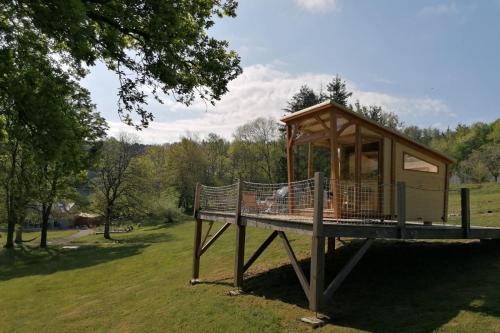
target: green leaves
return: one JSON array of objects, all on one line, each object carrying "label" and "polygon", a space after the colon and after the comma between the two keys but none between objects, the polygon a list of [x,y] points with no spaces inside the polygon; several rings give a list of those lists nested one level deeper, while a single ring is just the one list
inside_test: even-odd
[{"label": "green leaves", "polygon": [[228,43],[208,36],[207,30],[215,24],[213,17],[236,16],[237,1],[232,0],[184,0],[178,1],[148,0],[103,1],[99,0],[1,0],[3,14],[0,18],[0,38],[9,39],[28,29],[38,39],[46,39],[50,52],[60,57],[65,56],[69,70],[75,75],[84,75],[83,65],[94,65],[99,59],[118,75],[120,80],[118,111],[126,123],[134,125],[134,114],[139,116],[140,126],[147,126],[154,116],[145,108],[149,97],[145,92],[146,88],[152,90],[152,96],[161,100],[167,96],[188,105],[197,97],[214,104],[227,90],[227,84],[241,73],[240,59],[234,51],[228,50]]}]

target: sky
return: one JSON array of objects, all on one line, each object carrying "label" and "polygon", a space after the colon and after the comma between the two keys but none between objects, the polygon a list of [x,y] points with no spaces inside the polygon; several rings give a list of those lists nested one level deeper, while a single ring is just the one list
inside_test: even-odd
[{"label": "sky", "polygon": [[117,112],[117,78],[101,64],[97,64],[82,82],[90,91],[97,108],[110,124],[109,135],[115,136],[121,132],[135,132],[143,143],[161,143],[178,141],[182,136],[195,136],[202,138],[212,131],[230,140],[236,127],[259,117],[280,118],[289,99],[305,84],[319,91],[338,73],[347,83],[348,89],[354,92],[350,102],[358,100],[363,104],[383,106],[384,110],[396,113],[405,124],[440,128],[455,127],[458,123],[487,122],[500,118],[500,0],[452,1],[367,0],[240,0],[236,18],[220,19],[208,34],[229,41],[229,46],[240,54],[243,74],[229,84],[229,92],[213,107],[198,101],[188,108],[168,99],[162,105],[152,101],[146,107],[154,113],[155,119],[148,128],[139,132],[120,122]]}]

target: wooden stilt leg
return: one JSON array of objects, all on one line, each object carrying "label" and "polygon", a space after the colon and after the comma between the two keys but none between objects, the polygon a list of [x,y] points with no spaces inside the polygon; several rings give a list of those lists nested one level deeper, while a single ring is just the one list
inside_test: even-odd
[{"label": "wooden stilt leg", "polygon": [[242,288],[243,284],[243,275],[244,259],[245,241],[246,227],[244,226],[236,225],[236,250],[235,257],[234,286],[238,288]]},{"label": "wooden stilt leg", "polygon": [[191,282],[192,284],[196,283],[199,278],[200,262],[200,248],[201,244],[202,228],[202,221],[196,218],[195,225],[194,247],[193,250],[193,259],[192,278]]},{"label": "wooden stilt leg", "polygon": [[323,174],[319,172],[315,174],[314,184],[314,204],[313,227],[313,232],[311,252],[310,283],[310,292],[309,307],[311,311],[318,312],[323,304],[324,280],[325,248],[325,238],[323,234],[323,190],[324,178]]},{"label": "wooden stilt leg", "polygon": [[198,183],[196,186],[195,198],[194,207],[195,226],[194,241],[193,256],[193,260],[192,275],[191,284],[195,284],[199,280],[200,260],[200,256],[201,256],[200,252],[202,232],[202,221],[198,217],[198,211],[200,207],[200,197],[201,185]]},{"label": "wooden stilt leg", "polygon": [[238,288],[242,288],[243,284],[244,262],[245,238],[246,230],[246,226],[241,224],[241,202],[242,182],[240,181],[238,185],[238,193],[237,202],[235,214],[235,218],[236,236],[235,246],[234,279],[234,286]]},{"label": "wooden stilt leg", "polygon": [[323,294],[324,288],[324,273],[325,253],[324,249],[325,245],[325,238],[322,236],[313,236],[312,240],[311,259],[310,286],[310,300],[309,307],[311,311],[318,312],[322,305]]}]

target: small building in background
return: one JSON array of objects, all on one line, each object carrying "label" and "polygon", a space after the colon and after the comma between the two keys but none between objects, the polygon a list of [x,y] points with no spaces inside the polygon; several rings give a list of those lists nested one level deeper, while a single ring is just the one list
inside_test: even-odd
[{"label": "small building in background", "polygon": [[93,227],[102,225],[104,222],[104,220],[102,216],[98,214],[86,213],[79,213],[74,217],[73,224],[76,227],[86,226],[89,227]]}]

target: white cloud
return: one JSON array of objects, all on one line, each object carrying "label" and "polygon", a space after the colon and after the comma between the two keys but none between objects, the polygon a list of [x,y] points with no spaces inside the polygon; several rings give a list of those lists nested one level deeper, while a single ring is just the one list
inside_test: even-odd
[{"label": "white cloud", "polygon": [[[316,90],[325,85],[333,78],[332,74],[305,73],[295,75],[288,72],[279,64],[255,65],[245,67],[242,75],[229,84],[229,91],[215,107],[207,107],[199,102],[189,108],[171,101],[167,102],[157,113],[163,112],[161,118],[165,119],[169,114],[177,120],[167,121],[153,121],[149,128],[137,133],[144,143],[159,143],[176,141],[188,133],[196,133],[202,138],[212,131],[229,139],[236,128],[244,123],[259,117],[272,117],[278,119],[284,114],[283,109],[291,96],[297,92],[301,85],[306,84]],[[426,97],[422,98],[412,98],[400,97],[378,92],[359,90],[354,83],[348,82],[348,87],[354,94],[354,98],[359,99],[362,104],[369,105],[379,105],[388,111],[394,112],[408,123],[428,126],[435,122],[454,116],[449,112],[447,104],[440,100]],[[121,131],[131,132],[136,130],[118,122],[110,122],[110,134],[115,135]],[[423,118],[428,123],[422,123]]]},{"label": "white cloud", "polygon": [[458,9],[455,3],[450,3],[452,4],[444,4],[432,5],[424,7],[419,11],[419,15],[424,16],[434,16],[451,15],[456,14],[458,13]]},{"label": "white cloud", "polygon": [[450,112],[447,105],[444,101],[427,97],[419,98],[411,98],[399,97],[377,92],[371,92],[361,91],[353,89],[353,96],[357,99],[359,99],[362,105],[374,105],[381,106],[384,110],[392,112],[407,120],[417,120],[419,116],[427,115],[438,115],[452,117],[456,116],[451,112]]},{"label": "white cloud", "polygon": [[295,0],[296,5],[301,8],[311,13],[320,14],[334,10],[339,10],[339,0]]}]

